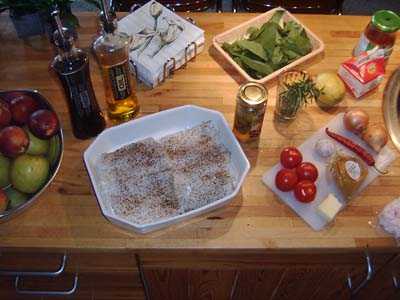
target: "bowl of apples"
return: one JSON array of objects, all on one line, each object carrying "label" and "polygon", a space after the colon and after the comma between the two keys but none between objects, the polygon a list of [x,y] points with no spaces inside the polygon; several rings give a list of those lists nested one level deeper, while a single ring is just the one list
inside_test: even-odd
[{"label": "bowl of apples", "polygon": [[33,90],[0,91],[0,221],[7,220],[30,207],[38,198],[41,193],[46,189],[54,178],[60,166],[63,152],[63,135],[58,116],[48,101],[38,92]]}]

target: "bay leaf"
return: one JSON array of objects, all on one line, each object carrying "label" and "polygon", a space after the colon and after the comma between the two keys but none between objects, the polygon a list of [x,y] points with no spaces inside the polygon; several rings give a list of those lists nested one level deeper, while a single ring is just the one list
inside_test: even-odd
[{"label": "bay leaf", "polygon": [[281,37],[278,31],[278,26],[276,23],[270,22],[265,24],[263,32],[261,33],[255,41],[260,43],[263,47],[266,52],[267,52],[268,56],[272,56],[273,51],[278,42]]},{"label": "bay leaf", "polygon": [[240,56],[242,63],[246,65],[249,68],[255,71],[260,74],[260,75],[265,76],[273,72],[273,71],[272,67],[268,64],[267,63],[258,61],[242,55],[243,56]]},{"label": "bay leaf", "polygon": [[281,22],[280,22],[284,13],[284,11],[283,10],[279,10],[274,13],[274,14],[268,22],[276,23],[276,24],[280,26]]},{"label": "bay leaf", "polygon": [[258,57],[265,61],[268,61],[268,58],[266,53],[262,45],[256,41],[241,40],[237,41],[237,43],[240,48],[247,50],[254,54]]}]

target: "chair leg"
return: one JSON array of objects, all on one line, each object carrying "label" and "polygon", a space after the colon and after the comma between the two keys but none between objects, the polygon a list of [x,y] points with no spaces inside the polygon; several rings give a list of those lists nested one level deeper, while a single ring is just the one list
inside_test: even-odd
[{"label": "chair leg", "polygon": [[238,0],[232,0],[232,12],[235,13],[238,11]]},{"label": "chair leg", "polygon": [[337,13],[338,15],[342,15],[343,13],[343,4],[344,0],[337,0]]},{"label": "chair leg", "polygon": [[218,13],[221,13],[223,11],[222,6],[222,0],[217,0],[216,3],[216,9]]}]

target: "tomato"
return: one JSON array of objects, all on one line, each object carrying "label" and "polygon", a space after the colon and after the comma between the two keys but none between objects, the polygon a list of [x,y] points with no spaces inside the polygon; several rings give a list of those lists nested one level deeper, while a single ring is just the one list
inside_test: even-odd
[{"label": "tomato", "polygon": [[299,180],[300,181],[305,180],[309,180],[313,182],[314,182],[317,180],[318,176],[318,170],[315,166],[315,165],[309,162],[302,162],[296,169],[296,173]]},{"label": "tomato", "polygon": [[280,161],[282,165],[286,168],[291,169],[297,167],[302,161],[302,156],[301,152],[296,148],[294,147],[285,147],[281,152],[280,157]]},{"label": "tomato", "polygon": [[294,189],[294,194],[297,200],[301,202],[306,203],[312,202],[315,198],[317,189],[316,188],[315,184],[311,181],[307,180],[303,180],[298,182]]},{"label": "tomato", "polygon": [[297,176],[295,170],[291,169],[281,169],[276,175],[275,180],[275,184],[278,189],[285,192],[292,190],[296,185],[298,181]]}]

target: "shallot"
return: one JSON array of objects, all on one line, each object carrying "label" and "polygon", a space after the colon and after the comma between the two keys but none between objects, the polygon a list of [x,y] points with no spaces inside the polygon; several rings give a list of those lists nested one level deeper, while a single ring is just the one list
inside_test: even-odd
[{"label": "shallot", "polygon": [[364,131],[362,135],[362,139],[373,149],[377,152],[378,152],[387,144],[388,140],[388,136],[385,127],[379,124],[375,124],[368,126],[366,130]]},{"label": "shallot", "polygon": [[364,110],[356,108],[350,110],[346,112],[343,119],[345,128],[350,131],[356,134],[361,134],[367,128],[369,121],[369,116]]}]

